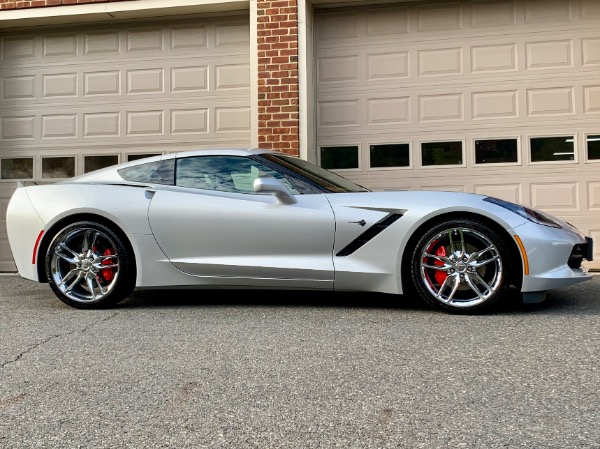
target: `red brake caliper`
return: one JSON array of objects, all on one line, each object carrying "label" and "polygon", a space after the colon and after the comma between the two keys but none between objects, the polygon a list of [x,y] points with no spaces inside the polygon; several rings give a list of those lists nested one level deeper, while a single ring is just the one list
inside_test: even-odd
[{"label": "red brake caliper", "polygon": [[[434,275],[434,276],[437,282],[441,285],[445,281],[447,277],[447,273],[443,271],[437,271],[437,269]],[[446,255],[445,247],[441,246],[437,249],[436,254],[438,256],[445,257]],[[442,266],[445,264],[441,261],[436,259],[434,262],[434,265],[438,266]]]},{"label": "red brake caliper", "polygon": [[[101,274],[103,278],[106,282],[110,282],[113,278],[114,277],[114,273],[113,268],[106,268],[101,270]],[[116,253],[111,249],[106,249],[103,254],[105,256],[113,255]],[[103,260],[101,264],[102,265],[110,265],[112,262],[110,258],[106,258],[108,259]]]}]

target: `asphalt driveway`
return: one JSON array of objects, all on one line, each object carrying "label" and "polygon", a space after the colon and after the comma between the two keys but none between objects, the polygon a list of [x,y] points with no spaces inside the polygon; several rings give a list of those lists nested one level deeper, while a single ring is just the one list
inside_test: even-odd
[{"label": "asphalt driveway", "polygon": [[599,449],[600,437],[600,275],[590,282],[551,292],[544,304],[523,306],[516,294],[490,314],[478,316],[455,316],[433,311],[414,299],[365,294],[259,293],[246,291],[138,292],[116,309],[81,311],[67,307],[53,297],[48,287],[12,276],[0,276],[0,448],[17,448],[474,448]]}]

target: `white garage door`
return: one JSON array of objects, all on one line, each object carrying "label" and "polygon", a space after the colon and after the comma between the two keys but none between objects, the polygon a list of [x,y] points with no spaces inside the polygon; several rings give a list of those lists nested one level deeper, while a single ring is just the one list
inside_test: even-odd
[{"label": "white garage door", "polygon": [[14,270],[11,253],[6,240],[5,215],[8,200],[15,188],[17,180],[53,181],[145,155],[215,146],[249,146],[250,139],[249,18],[245,15],[225,18],[198,19],[173,22],[145,23],[53,30],[27,30],[17,34],[3,35],[0,41],[0,203],[0,271]]},{"label": "white garage door", "polygon": [[600,2],[596,0],[475,0],[471,1],[407,3],[403,5],[318,11],[316,22],[317,86],[317,134],[321,164],[373,189],[441,189],[483,193],[537,207],[563,217],[596,240],[596,266],[600,260]]}]

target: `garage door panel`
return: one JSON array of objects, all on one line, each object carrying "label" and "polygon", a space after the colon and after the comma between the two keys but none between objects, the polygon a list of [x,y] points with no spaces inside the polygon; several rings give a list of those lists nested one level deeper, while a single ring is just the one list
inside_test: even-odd
[{"label": "garage door panel", "polygon": [[239,95],[247,97],[250,86],[250,66],[246,57],[216,58],[188,58],[184,61],[140,61],[135,64],[128,64],[118,69],[107,70],[106,65],[89,65],[68,71],[55,69],[1,70],[1,99],[0,110],[15,105],[19,107],[30,104],[40,107],[63,103],[74,104],[80,103],[89,104],[90,98],[98,102],[115,101],[133,101],[146,98],[156,98],[159,93],[162,101],[167,101],[188,98],[190,93],[219,96],[223,90],[229,95],[235,95],[235,91],[239,91]]},{"label": "garage door panel", "polygon": [[508,201],[519,203],[523,203],[522,185],[519,183],[507,183],[487,184],[475,182],[473,191],[478,194],[491,196],[492,197],[501,198]]},{"label": "garage door panel", "polygon": [[567,182],[557,179],[549,179],[543,182],[534,182],[530,184],[531,205],[536,208],[548,211],[556,214],[574,212],[578,211],[580,208],[579,193],[581,189],[580,183],[576,181]]},{"label": "garage door panel", "polygon": [[471,111],[473,120],[498,119],[514,119],[519,117],[519,113],[518,90],[514,89],[508,90],[489,90],[472,92],[471,99]]},{"label": "garage door panel", "polygon": [[583,88],[583,109],[586,114],[596,114],[600,113],[600,85],[584,85]]},{"label": "garage door panel", "polygon": [[581,39],[582,55],[582,63],[584,67],[594,66],[595,67],[600,65],[600,37],[585,37]]},{"label": "garage door panel", "polygon": [[588,210],[597,213],[600,211],[600,181],[593,180],[595,181],[587,181],[588,203]]},{"label": "garage door panel", "polygon": [[248,57],[249,37],[249,26],[247,18],[241,19],[215,19],[210,21],[200,19],[183,25],[161,25],[148,27],[132,24],[121,27],[91,27],[66,34],[59,31],[33,36],[28,33],[3,38],[0,50],[0,61],[4,63],[14,63],[24,68],[30,66],[37,67],[41,59],[56,67],[74,65],[79,66],[84,60],[96,64],[107,61],[113,63],[117,61],[125,62],[134,59],[188,58],[193,50],[193,56],[218,55],[228,57],[233,54]]},{"label": "garage door panel", "polygon": [[[176,102],[167,100],[153,101],[149,99],[129,107],[108,103],[96,106],[86,106],[82,103],[70,105],[57,104],[52,111],[39,112],[34,109],[4,109],[0,122],[0,132],[4,142],[2,146],[3,151],[11,140],[23,144],[25,140],[52,145],[79,143],[88,146],[90,138],[99,137],[114,139],[121,139],[133,136],[154,135],[162,135],[168,137],[181,131],[181,120],[189,123],[193,119],[199,134],[234,129],[247,134],[250,124],[250,107],[245,96],[234,96],[226,102],[216,96],[210,96],[201,101],[188,101],[181,99]],[[235,127],[226,124],[235,122]],[[190,132],[189,126],[184,126]]]},{"label": "garage door panel", "polygon": [[[364,86],[354,89],[340,87],[328,89],[319,95],[317,102],[319,110],[324,111],[335,105],[372,111],[379,105],[385,105],[387,99],[403,110],[414,111],[410,116],[411,131],[430,130],[433,122],[443,125],[446,121],[460,122],[461,129],[477,129],[483,124],[490,127],[503,127],[544,126],[554,128],[556,123],[564,123],[564,116],[579,120],[593,120],[593,116],[600,112],[600,86],[588,84],[590,80],[584,79],[569,79],[570,84],[566,85],[564,80],[556,81],[552,79],[538,81],[532,85],[530,81],[520,80],[509,83],[499,81],[494,84],[456,83],[446,86],[440,84],[430,87],[426,85],[420,88],[413,86],[397,89],[379,86]],[[389,122],[395,122],[399,113],[397,109],[380,107],[375,121],[366,119],[361,125],[367,127]],[[327,127],[332,126],[336,120],[320,120],[319,125]],[[404,114],[403,122],[409,117]]]}]

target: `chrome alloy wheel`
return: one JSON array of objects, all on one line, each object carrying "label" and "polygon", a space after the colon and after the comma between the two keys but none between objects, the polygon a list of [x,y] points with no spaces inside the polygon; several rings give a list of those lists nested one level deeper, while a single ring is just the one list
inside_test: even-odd
[{"label": "chrome alloy wheel", "polygon": [[469,308],[486,301],[500,289],[503,281],[503,267],[500,252],[491,240],[482,233],[468,227],[452,227],[442,230],[431,237],[423,247],[420,257],[420,279],[423,285],[436,300],[443,304],[458,308]]},{"label": "chrome alloy wheel", "polygon": [[53,250],[50,261],[50,272],[54,283],[60,292],[73,301],[81,303],[94,303],[100,301],[110,293],[117,283],[119,275],[119,256],[116,243],[105,233],[95,228],[80,227],[59,235],[58,240],[52,244]]}]

